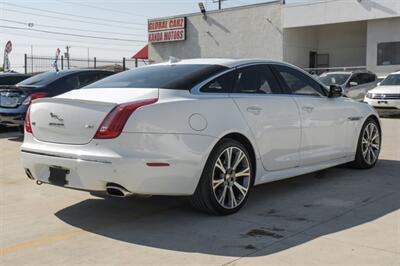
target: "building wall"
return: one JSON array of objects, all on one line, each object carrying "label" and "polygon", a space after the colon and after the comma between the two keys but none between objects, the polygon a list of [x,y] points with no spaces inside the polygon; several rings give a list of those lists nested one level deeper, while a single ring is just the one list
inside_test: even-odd
[{"label": "building wall", "polygon": [[367,26],[366,22],[353,22],[351,23],[343,23],[327,25],[318,27],[318,53],[323,54],[328,53],[330,56],[330,67],[360,66],[366,66],[366,44]]},{"label": "building wall", "polygon": [[396,71],[400,70],[400,65],[378,66],[377,63],[377,47],[378,43],[385,42],[400,42],[400,18],[392,18],[390,19],[385,19],[368,21],[367,42],[367,63],[368,69],[378,74],[387,74]]},{"label": "building wall", "polygon": [[287,5],[283,8],[283,27],[287,28],[308,26],[323,25],[337,23],[362,21],[394,17],[400,16],[400,0],[333,0],[313,0],[306,3]]},{"label": "building wall", "polygon": [[283,50],[283,59],[286,61],[303,68],[309,67],[309,52],[314,51],[320,54],[329,54],[329,67],[357,66],[366,66],[366,42],[367,26],[366,22],[353,22],[351,23],[343,23],[320,26],[303,27],[284,29]]},{"label": "building wall", "polygon": [[149,45],[149,54],[150,60],[157,62],[166,61],[171,56],[183,59],[188,58],[212,57],[253,58],[265,58],[278,60],[282,60],[283,56],[281,17],[281,5],[277,2],[263,4],[244,7],[227,9],[217,12],[209,12],[206,19],[200,14],[187,15],[187,26],[186,33],[187,39],[184,41],[164,43],[154,43]]}]

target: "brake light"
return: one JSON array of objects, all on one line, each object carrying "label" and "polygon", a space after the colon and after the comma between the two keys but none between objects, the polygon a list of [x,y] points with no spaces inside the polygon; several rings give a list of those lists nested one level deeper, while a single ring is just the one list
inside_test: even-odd
[{"label": "brake light", "polygon": [[35,92],[30,95],[24,100],[22,104],[25,105],[30,105],[33,100],[41,98],[48,96],[48,93],[46,92]]},{"label": "brake light", "polygon": [[152,104],[158,101],[158,99],[148,99],[146,100],[129,103],[122,104],[118,105],[112,110],[110,112],[105,118],[98,129],[94,137],[96,139],[109,139],[118,137],[121,133],[127,121],[132,113],[140,107]]},{"label": "brake light", "polygon": [[32,133],[32,130],[30,118],[30,107],[32,106],[29,106],[27,111],[24,123],[25,132],[28,133]]}]

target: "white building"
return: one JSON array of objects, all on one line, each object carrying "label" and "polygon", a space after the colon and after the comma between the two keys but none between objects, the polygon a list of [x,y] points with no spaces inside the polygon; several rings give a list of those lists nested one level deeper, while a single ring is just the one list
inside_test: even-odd
[{"label": "white building", "polygon": [[[284,5],[281,0],[272,2],[224,9],[219,11],[207,11],[205,15],[201,13],[188,14],[174,17],[154,19],[149,21],[151,40],[149,44],[149,54],[150,60],[157,62],[168,60],[170,56],[181,58],[210,57],[263,58],[283,60],[305,68],[362,67],[379,74],[384,74],[400,69],[400,0],[324,0],[298,4]],[[182,26],[182,18],[186,19]]]}]

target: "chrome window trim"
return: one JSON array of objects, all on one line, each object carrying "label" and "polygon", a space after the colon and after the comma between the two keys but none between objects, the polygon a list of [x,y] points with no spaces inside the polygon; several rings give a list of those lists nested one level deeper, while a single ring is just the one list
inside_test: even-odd
[{"label": "chrome window trim", "polygon": [[[310,75],[302,69],[283,62],[273,62],[267,61],[269,62],[256,62],[241,64],[226,70],[211,77],[203,81],[196,85],[191,89],[190,88],[190,93],[195,95],[220,96],[218,97],[224,96],[228,97],[230,95],[242,95],[247,93],[227,93],[225,92],[221,93],[201,92],[200,89],[205,85],[211,81],[223,75],[235,70],[246,67],[251,66],[262,65],[266,65],[271,67],[271,65],[279,65],[291,68],[291,69],[299,71],[307,76],[313,80],[322,87],[326,88],[328,94],[330,90],[318,80],[314,77]],[[300,96],[320,98],[322,97],[327,98],[329,97],[327,95],[323,95],[317,91],[316,91],[318,95],[294,94],[283,93],[281,94],[269,94],[255,93],[252,95],[273,95]]]}]

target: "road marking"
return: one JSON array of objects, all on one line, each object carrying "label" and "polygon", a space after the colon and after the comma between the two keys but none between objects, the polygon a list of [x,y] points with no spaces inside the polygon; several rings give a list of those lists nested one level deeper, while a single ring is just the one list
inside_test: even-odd
[{"label": "road marking", "polygon": [[86,231],[78,229],[79,230],[74,230],[67,232],[59,234],[52,235],[45,237],[22,243],[11,246],[10,247],[0,248],[0,257],[9,254],[17,252],[21,250],[23,250],[38,247],[43,246],[57,242],[77,237],[87,233]]}]

